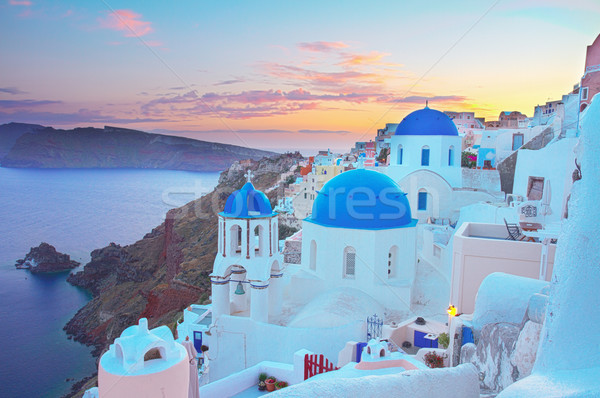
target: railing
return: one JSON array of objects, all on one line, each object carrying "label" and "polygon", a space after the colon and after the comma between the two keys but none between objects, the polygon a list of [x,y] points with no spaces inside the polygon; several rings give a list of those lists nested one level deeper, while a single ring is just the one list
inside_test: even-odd
[{"label": "railing", "polygon": [[333,365],[330,361],[321,354],[320,355],[314,354],[306,354],[304,361],[305,366],[304,371],[304,381],[311,377],[315,375],[328,372],[334,370],[339,369]]},{"label": "railing", "polygon": [[379,318],[375,313],[374,315],[367,318],[367,342],[375,338],[381,337],[382,333],[383,319]]}]

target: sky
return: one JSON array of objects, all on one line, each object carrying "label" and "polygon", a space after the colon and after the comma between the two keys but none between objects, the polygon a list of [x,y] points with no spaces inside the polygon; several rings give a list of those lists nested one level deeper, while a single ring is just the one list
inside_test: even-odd
[{"label": "sky", "polygon": [[368,141],[387,123],[399,123],[405,115],[426,105],[442,111],[474,111],[478,117],[495,120],[501,111],[519,111],[532,116],[534,106],[570,92],[583,74],[586,48],[600,33],[600,0],[562,0],[368,1],[178,1],[174,2],[95,0],[80,1],[0,0],[0,123],[21,122],[64,128],[109,125],[279,151],[301,150],[305,155],[320,149],[347,151],[357,141]]}]

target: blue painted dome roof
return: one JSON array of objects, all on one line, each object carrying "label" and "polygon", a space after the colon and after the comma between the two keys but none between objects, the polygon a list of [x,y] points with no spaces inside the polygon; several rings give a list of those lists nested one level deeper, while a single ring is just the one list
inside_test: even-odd
[{"label": "blue painted dome roof", "polygon": [[405,117],[396,129],[395,135],[441,135],[456,136],[458,135],[458,131],[453,121],[444,113],[436,110],[425,107],[424,109],[418,110],[411,113]]},{"label": "blue painted dome roof", "polygon": [[392,179],[385,175],[375,171],[363,169],[357,169],[342,173],[326,183],[318,193],[313,205],[312,214],[305,221],[331,227],[355,229],[384,229],[415,226],[417,221],[411,218],[411,211],[406,195]]},{"label": "blue painted dome roof", "polygon": [[256,190],[251,182],[247,182],[241,189],[234,192],[227,199],[224,210],[221,215],[225,217],[240,218],[247,218],[271,216],[276,215],[273,211],[269,200],[263,192]]}]

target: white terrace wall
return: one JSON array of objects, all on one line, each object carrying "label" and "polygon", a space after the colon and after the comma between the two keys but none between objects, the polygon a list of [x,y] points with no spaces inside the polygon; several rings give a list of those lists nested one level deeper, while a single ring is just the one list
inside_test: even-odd
[{"label": "white terrace wall", "polygon": [[[451,304],[455,306],[459,313],[472,313],[475,308],[475,299],[479,288],[484,278],[494,272],[502,272],[514,275],[537,279],[539,275],[542,243],[506,240],[507,232],[505,225],[473,223],[464,223],[456,232],[453,239],[453,265],[450,300]],[[547,281],[551,278],[553,268],[556,245],[550,244],[548,250],[548,256]]]},{"label": "white terrace wall", "polygon": [[319,354],[323,354],[331,361],[336,361],[339,351],[343,349],[347,340],[362,341],[366,338],[365,322],[357,321],[340,327],[330,328],[293,328],[252,321],[250,318],[233,316],[221,316],[210,329],[210,335],[205,335],[206,343],[209,347],[210,367],[210,382],[214,381],[254,365],[262,361],[273,361],[287,363],[292,363],[295,352],[304,348]]}]

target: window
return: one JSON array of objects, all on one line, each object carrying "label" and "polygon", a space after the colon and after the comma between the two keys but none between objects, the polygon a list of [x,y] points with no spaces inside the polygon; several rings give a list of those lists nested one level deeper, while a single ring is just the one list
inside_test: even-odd
[{"label": "window", "polygon": [[423,190],[423,191],[418,192],[418,210],[422,210],[423,211],[427,209],[427,192]]},{"label": "window", "polygon": [[588,98],[588,87],[585,87],[581,89],[581,100],[587,100]]},{"label": "window", "polygon": [[356,253],[355,249],[351,247],[347,247],[344,251],[344,278],[354,278],[355,276]]},{"label": "window", "polygon": [[528,181],[527,196],[528,200],[541,200],[543,195],[544,179],[543,177],[532,177],[530,176]]},{"label": "window", "polygon": [[424,146],[422,149],[421,164],[423,166],[429,166],[429,160],[430,150],[428,146]]},{"label": "window", "polygon": [[403,149],[402,145],[400,145],[398,146],[397,163],[398,165],[402,165],[403,161]]},{"label": "window", "polygon": [[454,147],[452,146],[449,147],[448,156],[448,166],[453,166],[454,160],[453,162],[454,156]]},{"label": "window", "polygon": [[145,353],[144,357],[144,361],[147,361],[157,359],[162,359],[163,357],[161,354],[160,349],[158,348],[153,348],[151,349]]},{"label": "window", "polygon": [[512,150],[514,151],[520,148],[523,144],[523,134],[513,134],[513,141]]},{"label": "window", "polygon": [[236,255],[240,255],[242,251],[242,231],[241,227],[237,225],[233,225],[230,229],[230,251],[231,255],[235,256]]},{"label": "window", "polygon": [[262,226],[256,226],[254,230],[254,240],[255,254],[261,257],[264,253],[263,252],[263,243],[261,242],[263,235],[262,230]]}]

